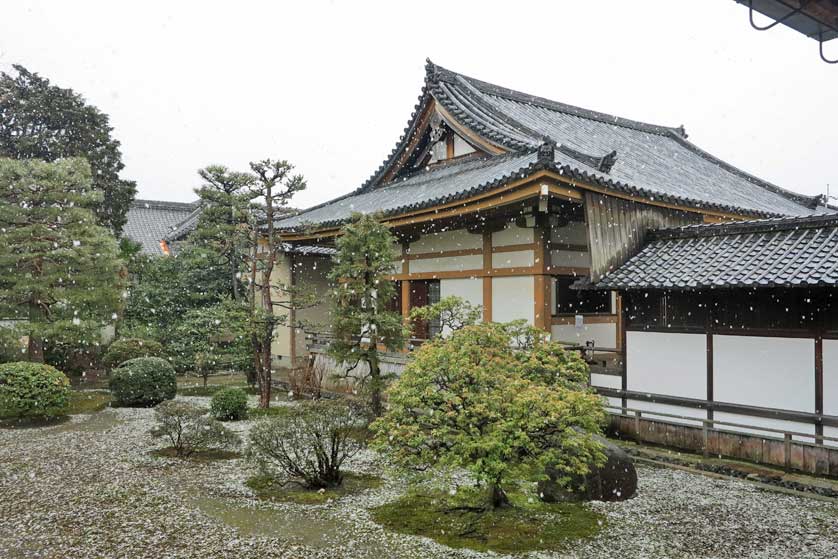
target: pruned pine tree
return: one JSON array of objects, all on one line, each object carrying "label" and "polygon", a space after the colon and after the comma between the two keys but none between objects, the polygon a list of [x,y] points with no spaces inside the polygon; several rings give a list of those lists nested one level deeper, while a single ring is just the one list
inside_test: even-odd
[{"label": "pruned pine tree", "polygon": [[102,193],[92,184],[90,167],[84,159],[65,159],[53,163],[0,159],[0,317],[20,321],[20,328],[29,338],[27,357],[31,361],[44,361],[44,340],[69,331],[98,329],[114,320],[121,305],[124,273],[116,241],[107,229],[98,224],[92,209],[102,201]]},{"label": "pruned pine tree", "polygon": [[230,296],[236,301],[243,300],[240,275],[246,264],[248,237],[248,213],[250,200],[253,195],[250,187],[254,181],[254,176],[249,173],[231,171],[226,166],[212,165],[197,171],[203,182],[201,187],[195,190],[200,199],[202,210],[196,228],[190,237],[190,241],[214,251],[227,263],[230,286]]},{"label": "pruned pine tree", "polygon": [[47,79],[18,65],[13,65],[14,73],[0,72],[0,156],[23,160],[36,159],[55,161],[62,158],[84,157],[92,167],[92,186],[103,195],[93,209],[99,223],[119,236],[126,221],[126,216],[136,192],[136,183],[120,178],[119,174],[123,167],[120,142],[113,138],[108,116],[71,89],[55,86]]},{"label": "pruned pine tree", "polygon": [[[346,363],[346,376],[353,375],[369,391],[371,412],[377,417],[383,412],[382,393],[388,379],[381,372],[379,346],[394,351],[404,346],[406,331],[401,314],[388,310],[388,305],[394,295],[394,284],[388,278],[398,257],[394,249],[394,239],[388,229],[373,216],[356,214],[350,223],[343,228],[336,242],[337,251],[329,278],[333,284],[333,330],[334,340],[330,348],[331,355],[340,363]],[[363,363],[367,365],[367,372],[359,373],[358,367]]]},{"label": "pruned pine tree", "polygon": [[260,390],[259,407],[268,408],[270,404],[272,375],[271,366],[271,346],[276,328],[284,318],[276,313],[275,289],[272,283],[272,276],[279,253],[283,245],[275,224],[281,210],[287,207],[293,195],[307,188],[303,175],[293,173],[294,166],[287,161],[267,159],[249,164],[256,181],[249,187],[255,204],[251,240],[251,259],[250,300],[253,322],[251,337],[254,355],[254,364]]}]

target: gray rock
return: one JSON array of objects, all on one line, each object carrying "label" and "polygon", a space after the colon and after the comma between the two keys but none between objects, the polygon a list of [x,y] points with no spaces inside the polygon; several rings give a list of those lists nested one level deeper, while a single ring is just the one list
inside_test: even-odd
[{"label": "gray rock", "polygon": [[637,473],[631,457],[620,447],[600,436],[594,436],[603,446],[608,461],[600,468],[592,467],[588,475],[572,479],[571,486],[576,487],[584,486],[583,490],[571,491],[560,486],[556,482],[556,471],[549,466],[546,472],[550,479],[538,482],[539,495],[544,502],[581,501],[620,501],[628,499],[635,494],[637,487]]}]

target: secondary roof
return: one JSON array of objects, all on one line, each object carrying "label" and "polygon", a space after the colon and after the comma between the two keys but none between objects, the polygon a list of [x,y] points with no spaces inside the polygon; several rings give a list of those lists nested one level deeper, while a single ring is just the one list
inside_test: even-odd
[{"label": "secondary roof", "polygon": [[694,289],[734,287],[838,286],[838,213],[798,218],[783,218],[708,225],[696,225],[650,232],[649,243],[636,255],[596,284],[597,288],[615,290],[646,289]]},{"label": "secondary roof", "polygon": [[[387,216],[464,197],[542,169],[549,169],[577,180],[644,197],[671,202],[698,209],[714,209],[754,216],[808,215],[815,212],[820,199],[791,192],[747,173],[711,155],[688,141],[683,128],[652,125],[564,104],[502,87],[447,70],[429,61],[422,95],[403,136],[386,160],[364,185],[351,193],[278,222],[283,229],[333,226],[347,220],[352,212],[380,211]],[[393,178],[393,169],[406,158],[420,129],[422,111],[434,102],[445,116],[503,153],[449,163],[444,166]],[[556,144],[553,161],[538,160],[537,151],[545,142]]]}]

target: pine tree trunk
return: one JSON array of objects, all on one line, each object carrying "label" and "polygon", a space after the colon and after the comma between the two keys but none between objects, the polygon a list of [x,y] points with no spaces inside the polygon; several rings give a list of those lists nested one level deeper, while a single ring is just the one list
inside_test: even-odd
[{"label": "pine tree trunk", "polygon": [[510,503],[507,495],[500,485],[494,482],[489,488],[489,503],[492,509],[502,508],[510,506]]},{"label": "pine tree trunk", "polygon": [[372,348],[368,364],[370,369],[371,410],[374,417],[379,417],[383,414],[382,395],[382,382],[380,370],[380,365],[377,350]]},{"label": "pine tree trunk", "polygon": [[30,333],[28,340],[27,353],[27,360],[31,362],[44,363],[43,341],[35,335]]}]

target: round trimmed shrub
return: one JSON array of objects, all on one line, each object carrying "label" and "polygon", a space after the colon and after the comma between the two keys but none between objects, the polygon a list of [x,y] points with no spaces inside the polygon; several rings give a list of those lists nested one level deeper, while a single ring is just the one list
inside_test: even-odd
[{"label": "round trimmed shrub", "polygon": [[174,398],[176,394],[176,378],[175,371],[170,363],[160,357],[141,357],[124,362],[111,373],[110,384],[110,389],[117,405],[140,407],[150,407]]},{"label": "round trimmed shrub", "polygon": [[50,365],[27,362],[13,362],[0,365],[0,419],[19,418],[50,418],[65,415],[68,410],[70,390],[67,376]]},{"label": "round trimmed shrub", "polygon": [[210,407],[211,415],[216,419],[223,421],[233,421],[247,418],[247,395],[241,388],[226,388],[220,390],[213,395]]},{"label": "round trimmed shrub", "polygon": [[161,357],[165,354],[163,348],[160,343],[153,340],[138,338],[122,338],[111,343],[104,355],[102,359],[103,365],[109,369],[112,369],[119,366],[126,361],[142,357]]}]

